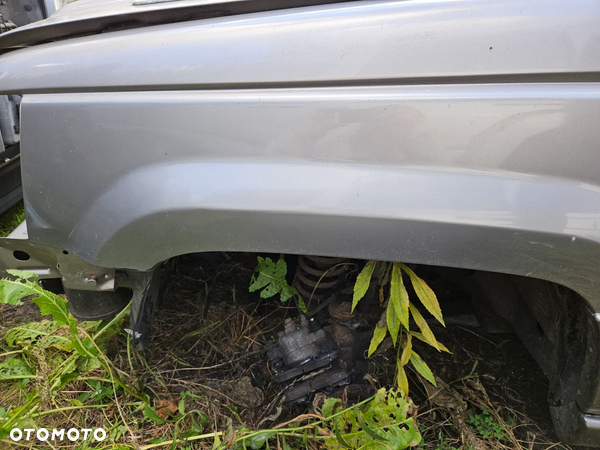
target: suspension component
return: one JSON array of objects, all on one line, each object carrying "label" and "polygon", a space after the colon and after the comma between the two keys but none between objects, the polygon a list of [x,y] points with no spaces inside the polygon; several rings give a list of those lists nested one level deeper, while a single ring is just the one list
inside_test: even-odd
[{"label": "suspension component", "polygon": [[313,300],[320,301],[326,298],[337,288],[342,284],[349,266],[347,258],[340,258],[309,256],[301,256],[298,257],[298,264],[293,285],[297,289],[306,302]]}]

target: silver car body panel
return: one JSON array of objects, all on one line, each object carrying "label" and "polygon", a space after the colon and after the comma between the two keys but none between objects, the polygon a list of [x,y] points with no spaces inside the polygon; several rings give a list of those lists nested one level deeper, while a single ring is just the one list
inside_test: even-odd
[{"label": "silver car body panel", "polygon": [[372,87],[189,92],[54,94],[25,96],[22,105],[22,156],[30,238],[34,242],[63,248],[92,263],[103,266],[147,270],[164,259],[187,252],[217,250],[249,250],[336,254],[365,258],[392,259],[518,273],[559,282],[583,294],[600,313],[600,273],[598,266],[600,235],[600,176],[597,169],[600,128],[593,125],[600,112],[600,84],[557,84]]},{"label": "silver car body panel", "polygon": [[596,1],[579,2],[502,0],[491,2],[476,0],[440,1],[420,1],[354,2],[258,13],[156,26],[80,38],[68,42],[51,43],[13,52],[0,60],[0,91],[20,93],[38,92],[201,89],[264,87],[399,84],[500,82],[505,81],[600,81],[600,3]]},{"label": "silver car body panel", "polygon": [[[320,4],[329,4],[348,0],[174,0],[79,0],[61,8],[49,18],[32,25],[19,28],[13,32],[5,34],[0,42],[0,50],[27,46],[76,36],[134,28],[165,23],[170,23],[249,13],[259,11],[278,10]],[[46,0],[46,11],[50,14],[56,10],[56,3],[62,0]]]},{"label": "silver car body panel", "polygon": [[[382,259],[510,273],[554,281],[582,294],[596,318],[600,318],[600,98],[600,3],[596,1],[360,1],[221,17],[86,36],[10,52],[0,58],[0,93],[24,94],[21,111],[23,181],[30,243],[74,255],[97,267],[146,271],[167,258],[189,252],[217,250],[282,252]],[[583,411],[600,414],[600,393],[597,379],[588,381],[577,402]],[[597,417],[582,418],[583,427],[596,436]]]}]

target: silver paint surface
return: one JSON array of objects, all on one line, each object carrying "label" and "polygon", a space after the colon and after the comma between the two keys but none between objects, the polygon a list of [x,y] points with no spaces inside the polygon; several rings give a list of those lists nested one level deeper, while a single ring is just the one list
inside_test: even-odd
[{"label": "silver paint surface", "polygon": [[[68,251],[97,266],[145,271],[167,258],[184,253],[214,250],[281,252],[390,260],[512,273],[554,281],[581,293],[594,313],[600,313],[600,7],[598,1],[363,1],[199,20],[82,37],[11,52],[0,57],[0,93],[22,93],[22,162],[30,241]],[[600,396],[578,399],[582,410],[599,411]]]},{"label": "silver paint surface", "polygon": [[141,28],[47,44],[12,52],[0,59],[0,92],[88,91],[243,88],[283,86],[400,84],[417,83],[423,78],[447,84],[449,77],[461,83],[469,82],[468,77],[486,77],[486,81],[498,81],[499,77],[513,75],[528,76],[527,81],[536,81],[534,75],[562,74],[564,81],[579,80],[584,76],[600,82],[600,2],[584,0],[572,3],[559,0],[499,0],[492,2],[476,0],[438,1],[362,1],[241,15]]},{"label": "silver paint surface", "polygon": [[162,260],[185,252],[217,250],[279,251],[402,260],[518,273],[559,282],[583,294],[600,312],[600,273],[597,269],[600,234],[600,174],[597,170],[600,128],[594,125],[600,112],[600,83],[506,84],[295,89],[27,95],[22,104],[24,182],[31,240],[64,248],[97,265],[147,270]]}]

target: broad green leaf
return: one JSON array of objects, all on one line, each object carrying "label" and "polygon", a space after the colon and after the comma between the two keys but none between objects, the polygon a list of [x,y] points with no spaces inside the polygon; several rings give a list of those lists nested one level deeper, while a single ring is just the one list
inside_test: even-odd
[{"label": "broad green leaf", "polygon": [[276,431],[263,431],[248,438],[247,441],[250,446],[253,450],[258,450],[262,448],[267,444],[268,448],[268,440],[276,435]]},{"label": "broad green leaf", "polygon": [[435,386],[437,386],[436,383],[435,378],[433,374],[428,366],[421,358],[418,354],[413,351],[410,358],[410,361],[419,374],[420,374],[428,381]]},{"label": "broad green leaf", "polygon": [[409,386],[407,376],[404,368],[405,367],[400,364],[400,360],[398,360],[397,365],[397,375],[398,379],[397,380],[399,390],[406,395],[410,394],[409,393]]},{"label": "broad green leaf", "polygon": [[402,269],[408,274],[416,294],[425,307],[441,324],[445,326],[441,309],[439,303],[435,294],[431,288],[409,268],[405,265],[401,264]]},{"label": "broad green leaf", "polygon": [[391,428],[389,432],[391,443],[390,448],[404,449],[405,448],[417,446],[423,440],[419,432],[412,419],[405,422],[407,427],[408,428]]},{"label": "broad green leaf", "polygon": [[410,306],[410,310],[417,326],[421,329],[424,341],[433,347],[440,351],[439,344],[429,326],[421,314],[415,306],[411,302]]},{"label": "broad green leaf", "polygon": [[402,395],[401,391],[395,390],[386,391],[386,388],[381,388],[370,401],[359,407],[351,407],[341,412],[334,424],[330,424],[330,429],[335,432],[335,438],[325,439],[325,446],[330,449],[341,450],[346,448],[359,449],[388,449],[401,450],[417,444],[421,439],[420,435],[416,429],[413,419],[407,416],[411,403]]},{"label": "broad green leaf", "polygon": [[[72,326],[77,322],[69,315],[67,301],[56,294],[45,290],[37,284],[37,276],[31,272],[12,270],[6,271],[19,279],[15,281],[4,279],[0,281],[0,299],[6,303],[17,304],[24,297],[29,296],[33,296],[32,301],[37,304],[42,315],[51,315],[58,324]],[[22,296],[17,301],[16,296]]]},{"label": "broad green leaf", "polygon": [[340,399],[336,398],[326,398],[321,409],[322,416],[326,418],[327,419],[333,415],[335,413],[337,404],[338,405],[342,405],[342,401]]},{"label": "broad green leaf", "polygon": [[[16,305],[23,305],[22,298],[38,293],[33,291],[29,285],[19,280],[2,279],[0,282],[0,302],[5,304]],[[9,273],[14,276],[18,276],[22,274],[27,274],[27,272],[12,270],[8,270]],[[33,274],[35,278],[35,274]]]},{"label": "broad green leaf", "polygon": [[57,322],[48,320],[44,320],[39,322],[32,322],[12,328],[6,333],[5,338],[8,345],[12,347],[23,347],[35,344],[44,348],[48,348],[53,347],[65,351],[70,351],[74,348],[68,337],[60,334],[59,326]]},{"label": "broad green leaf", "polygon": [[359,301],[363,298],[367,291],[370,285],[371,279],[376,263],[377,262],[373,260],[369,260],[358,276],[354,288],[353,299],[351,311],[353,312]]},{"label": "broad green leaf", "polygon": [[6,272],[15,277],[19,279],[37,281],[38,279],[38,275],[33,272],[24,270],[12,269],[7,269]]},{"label": "broad green leaf", "polygon": [[275,263],[269,258],[257,257],[258,263],[255,272],[252,277],[249,291],[252,292],[262,289],[260,293],[260,298],[269,298],[279,293],[281,302],[285,302],[295,295],[299,295],[297,290],[289,285],[286,280],[287,268],[285,260],[281,259]]},{"label": "broad green leaf", "polygon": [[388,439],[378,434],[366,424],[361,415],[361,411],[357,411],[356,418],[356,419],[362,430],[366,432],[372,439],[376,441],[383,442],[387,441]]},{"label": "broad green leaf", "polygon": [[77,364],[78,369],[82,372],[89,372],[99,368],[104,367],[103,362],[98,358],[91,358],[86,357],[78,359]]},{"label": "broad green leaf", "polygon": [[36,377],[34,370],[28,366],[26,362],[19,356],[12,356],[12,355],[3,360],[0,364],[0,381],[4,379],[14,379],[14,377],[18,377],[31,376],[32,379]]},{"label": "broad green leaf", "polygon": [[60,325],[67,325],[71,326],[76,321],[69,314],[67,301],[58,295],[45,290],[35,282],[21,280],[22,284],[27,287],[29,291],[27,295],[33,295],[36,296],[31,299],[39,308],[42,315],[49,315]]},{"label": "broad green leaf", "polygon": [[[409,331],[410,334],[414,337],[422,341],[423,342],[427,343],[427,341],[423,335],[423,334],[413,331]],[[439,348],[439,350],[452,354],[452,352],[450,352],[448,348],[438,341],[436,341]]]}]

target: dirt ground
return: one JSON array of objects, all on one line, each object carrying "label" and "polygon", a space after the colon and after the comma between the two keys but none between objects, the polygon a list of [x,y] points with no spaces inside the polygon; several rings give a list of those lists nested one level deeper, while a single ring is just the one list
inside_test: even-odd
[{"label": "dirt ground", "polygon": [[[275,299],[261,300],[257,294],[247,291],[256,262],[256,254],[213,254],[180,257],[167,263],[162,273],[161,306],[154,329],[154,338],[145,352],[155,370],[166,375],[168,390],[172,393],[194,386],[216,401],[237,405],[241,420],[252,428],[283,422],[310,410],[312,404],[281,405],[281,409],[274,408],[282,387],[271,381],[271,368],[264,357],[264,344],[279,331],[285,318],[298,316],[298,310],[293,304],[283,305]],[[417,347],[435,373],[463,397],[469,410],[479,412],[484,409],[491,409],[507,422],[506,426],[524,448],[567,448],[555,443],[546,398],[548,386],[546,378],[517,337],[513,334],[488,335],[480,329],[467,324],[433,328],[437,338],[451,350],[452,354],[440,353],[424,345]],[[419,405],[419,421],[428,449],[448,449],[461,447],[459,436],[448,413],[427,399],[427,393],[416,375],[410,374],[413,400]],[[375,387],[393,385],[396,353],[392,347],[368,360],[368,379]],[[478,392],[470,398],[462,389]],[[351,272],[348,276],[348,285],[353,283]],[[439,297],[444,310],[445,298]],[[511,442],[505,441],[506,448],[511,448]],[[280,411],[275,418],[273,411]]]},{"label": "dirt ground", "polygon": [[[285,386],[272,381],[273,367],[265,357],[265,344],[280,331],[286,318],[299,316],[298,308],[293,303],[281,304],[277,298],[261,299],[257,293],[250,293],[248,288],[256,263],[256,254],[215,254],[181,256],[166,263],[161,272],[160,306],[155,319],[152,338],[145,350],[133,356],[134,375],[145,390],[168,404],[189,392],[190,408],[200,409],[214,428],[225,429],[233,423],[243,424],[250,429],[268,428],[313,410],[312,398],[304,403],[289,404],[281,401]],[[417,347],[419,351],[450,395],[437,395],[435,402],[429,399],[432,394],[414,373],[409,373],[411,396],[418,408],[418,424],[424,438],[423,448],[439,450],[517,448],[516,444],[525,449],[569,448],[554,441],[546,398],[548,382],[517,337],[512,334],[489,335],[470,322],[465,311],[459,311],[458,316],[467,318],[447,327],[432,327],[437,337],[452,353],[440,353],[424,345]],[[462,441],[465,437],[451,411],[462,407],[467,415],[490,416],[504,431],[500,440],[482,440],[484,446]],[[394,382],[396,351],[389,346],[364,362],[366,373],[359,383],[367,390],[384,386],[391,387]],[[21,321],[39,320],[41,316],[33,305],[16,308],[3,305],[0,309],[0,323],[3,330]],[[125,367],[127,358],[122,343],[117,342],[109,350],[108,357]],[[144,440],[163,435],[168,425],[138,429],[139,438]],[[442,311],[447,304],[452,310],[453,293],[439,295]],[[351,287],[357,271],[348,270],[344,283]],[[363,327],[367,327],[379,313],[365,314]],[[294,269],[293,260],[288,257],[291,277]],[[348,389],[341,394],[348,397]]]}]

